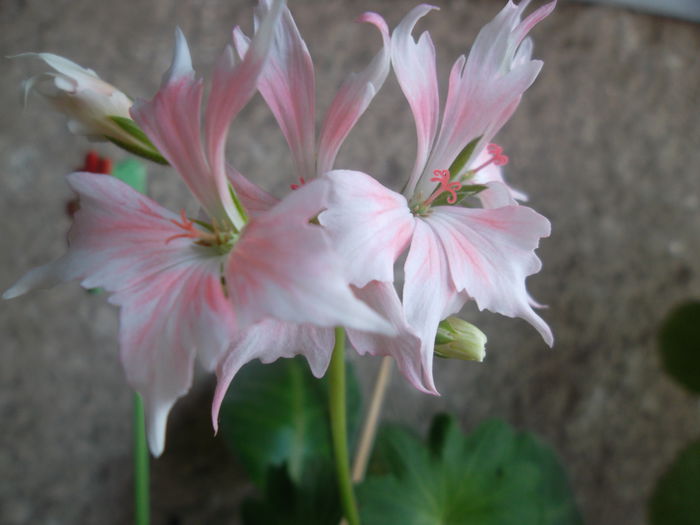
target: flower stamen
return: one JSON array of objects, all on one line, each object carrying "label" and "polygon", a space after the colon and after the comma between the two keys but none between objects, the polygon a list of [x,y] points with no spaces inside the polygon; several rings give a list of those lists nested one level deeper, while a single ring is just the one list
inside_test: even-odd
[{"label": "flower stamen", "polygon": [[298,189],[306,184],[305,178],[303,177],[299,177],[299,184],[297,184],[295,183],[290,185],[291,190],[296,190]]},{"label": "flower stamen", "polygon": [[503,154],[503,148],[495,143],[492,143],[487,146],[486,150],[491,156],[491,158],[476,168],[470,171],[472,175],[476,173],[487,166],[493,164],[496,166],[503,166],[507,164],[509,160],[508,156]]},{"label": "flower stamen", "polygon": [[431,182],[439,182],[440,186],[423,204],[424,208],[430,205],[439,195],[447,191],[450,195],[447,199],[447,204],[455,204],[457,201],[457,192],[462,188],[462,184],[457,181],[450,181],[451,176],[449,170],[434,170]]}]

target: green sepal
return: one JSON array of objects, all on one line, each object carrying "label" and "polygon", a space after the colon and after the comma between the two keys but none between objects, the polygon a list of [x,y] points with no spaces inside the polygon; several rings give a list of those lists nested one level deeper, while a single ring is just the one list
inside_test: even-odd
[{"label": "green sepal", "polygon": [[107,117],[128,134],[151,149],[157,152],[157,149],[150,140],[142,129],[130,118],[115,115]]},{"label": "green sepal", "polygon": [[[466,198],[476,195],[487,188],[487,186],[478,184],[473,184],[471,185],[463,185],[456,193],[457,201],[452,205],[460,205]],[[446,201],[450,195],[448,192],[442,192],[431,204],[431,206],[436,206],[451,205]]]},{"label": "green sepal", "polygon": [[169,165],[169,162],[156,151],[147,149],[144,147],[138,146],[135,144],[130,144],[114,138],[112,137],[105,136],[106,139],[123,149],[133,154],[162,165]]},{"label": "green sepal", "polygon": [[483,137],[479,136],[468,143],[466,147],[460,152],[456,158],[452,163],[449,169],[450,174],[454,177],[458,176],[461,171],[466,167],[472,156],[477,145]]}]

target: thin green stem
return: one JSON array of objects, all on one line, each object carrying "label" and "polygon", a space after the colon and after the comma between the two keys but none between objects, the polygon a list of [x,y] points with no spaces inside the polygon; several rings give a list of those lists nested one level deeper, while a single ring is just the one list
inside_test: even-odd
[{"label": "thin green stem", "polygon": [[148,525],[150,521],[149,467],[149,454],[146,437],[145,419],[143,402],[139,394],[135,394],[133,408],[134,468],[134,521],[135,525]]},{"label": "thin green stem", "polygon": [[343,328],[335,328],[335,344],[329,370],[330,392],[330,415],[332,436],[335,456],[339,488],[344,515],[350,525],[359,525],[360,521],[354,494],[350,472],[347,436],[346,397],[345,346],[345,333]]}]

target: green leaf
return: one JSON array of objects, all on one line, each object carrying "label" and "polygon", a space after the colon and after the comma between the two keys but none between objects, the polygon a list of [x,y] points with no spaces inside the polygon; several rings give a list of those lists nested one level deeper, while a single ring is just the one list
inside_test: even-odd
[{"label": "green leaf", "polygon": [[113,170],[113,176],[132,187],[137,191],[143,194],[147,193],[147,172],[146,168],[142,163],[135,159],[127,159],[116,164]]},{"label": "green leaf", "polygon": [[[332,460],[332,449],[328,413],[328,401],[327,382],[313,377],[305,361],[298,357],[293,359],[282,359],[270,364],[250,363],[239,372],[223,403],[221,413],[221,425],[224,438],[228,441],[255,483],[264,489],[269,468],[287,464],[290,479],[295,483],[300,483],[308,474],[309,466],[323,459]],[[347,389],[348,428],[351,443],[359,422],[361,400],[359,388],[352,369],[348,367]]]},{"label": "green leaf", "polygon": [[326,461],[309,465],[307,476],[295,483],[290,478],[286,465],[270,468],[267,474],[268,481],[263,500],[249,499],[244,502],[242,508],[242,517],[244,525],[338,525],[341,519],[341,509],[334,470],[331,462]]},{"label": "green leaf", "polygon": [[471,159],[475,149],[480,140],[481,140],[482,136],[479,136],[468,143],[466,147],[461,151],[457,157],[452,163],[449,169],[450,174],[455,177],[461,173]]},{"label": "green leaf", "polygon": [[700,301],[692,301],[679,306],[671,312],[662,324],[659,334],[659,344],[663,366],[672,377],[690,391],[696,393],[700,393]]},{"label": "green leaf", "polygon": [[427,446],[414,435],[398,427],[386,427],[380,435],[371,467],[371,475],[357,490],[363,525],[578,525],[582,523],[564,471],[553,452],[530,434],[517,432],[505,423],[498,421],[485,422],[469,435],[464,436],[453,418],[442,415],[436,418],[430,432]]},{"label": "green leaf", "polygon": [[658,482],[650,501],[649,516],[652,525],[697,525],[700,518],[700,439],[681,452],[669,469]]}]

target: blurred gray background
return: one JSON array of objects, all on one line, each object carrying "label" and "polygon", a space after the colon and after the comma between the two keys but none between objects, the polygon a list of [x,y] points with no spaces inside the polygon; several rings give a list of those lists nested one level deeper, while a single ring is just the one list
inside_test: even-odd
[{"label": "blurred gray background", "polygon": [[[531,194],[531,205],[551,219],[554,233],[539,249],[544,271],[528,281],[533,296],[550,307],[542,313],[555,332],[556,346],[551,351],[525,322],[465,310],[490,337],[485,363],[437,362],[436,379],[442,398],[420,395],[395,376],[385,415],[424,430],[431,415],[438,410],[456,410],[465,429],[492,415],[539,434],[554,446],[566,464],[587,523],[595,525],[644,524],[646,502],[655,481],[683,445],[700,434],[700,405],[661,372],[654,342],[659,322],[672,305],[700,294],[700,125],[700,25],[611,7],[563,2],[534,32],[535,54],[546,62],[542,75],[524,98],[520,109],[498,138],[511,160],[506,173],[513,185]],[[130,395],[117,358],[116,311],[100,296],[89,295],[74,284],[0,303],[0,524],[119,524],[131,521]],[[236,23],[250,30],[252,1],[214,0],[99,2],[92,0],[0,0],[0,55],[49,50],[90,67],[134,97],[151,97],[170,61],[174,25],[179,24],[189,38],[197,70],[206,76]],[[0,204],[2,211],[0,288],[5,289],[27,269],[62,254],[69,222],[63,207],[70,194],[62,176],[80,165],[90,144],[67,133],[64,120],[34,96],[23,113],[18,84],[43,67],[25,60],[3,60],[0,84]],[[192,393],[173,410],[165,455],[153,463],[153,524],[236,523],[237,504],[251,490],[221,441],[213,437],[208,417],[213,380],[203,374]],[[319,108],[323,111],[346,72],[363,67],[379,47],[375,30],[350,22],[366,9],[382,13],[392,28],[415,3],[403,0],[289,1],[316,63]],[[416,139],[409,109],[392,76],[342,149],[337,166],[365,170],[397,188],[412,165]],[[239,169],[273,191],[283,192],[292,179],[288,151],[268,109],[257,97],[238,119],[231,133],[230,158]],[[429,15],[418,28],[430,30],[436,44],[443,89],[452,60],[467,50],[479,28],[502,7],[500,0],[439,1],[442,11]],[[151,194],[174,209],[191,205],[178,181],[165,170],[151,170]],[[357,359],[363,383],[369,388],[378,360]],[[125,157],[113,147],[96,148],[116,160]]]}]

